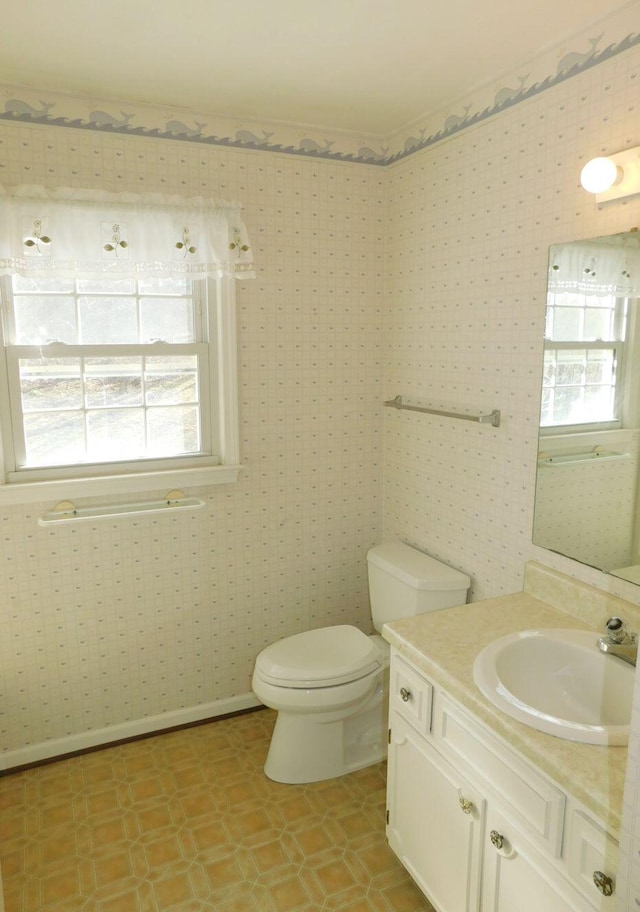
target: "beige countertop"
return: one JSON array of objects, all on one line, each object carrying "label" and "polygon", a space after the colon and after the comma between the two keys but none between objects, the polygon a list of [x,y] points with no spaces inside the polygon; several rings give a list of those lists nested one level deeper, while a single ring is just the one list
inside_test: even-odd
[{"label": "beige countertop", "polygon": [[477,654],[496,638],[521,630],[541,627],[554,628],[593,629],[576,617],[557,609],[525,592],[521,592],[395,621],[383,627],[383,637],[428,677],[489,726],[491,730],[542,770],[562,788],[580,801],[605,824],[613,835],[619,836],[627,753],[626,747],[603,747],[564,740],[535,730],[503,714],[484,697],[473,681],[472,667]]}]

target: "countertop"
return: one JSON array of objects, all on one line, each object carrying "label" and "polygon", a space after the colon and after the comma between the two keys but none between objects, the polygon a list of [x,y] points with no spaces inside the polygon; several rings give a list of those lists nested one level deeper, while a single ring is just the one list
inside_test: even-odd
[{"label": "countertop", "polygon": [[384,625],[382,633],[385,640],[489,727],[497,735],[548,775],[556,784],[582,802],[607,828],[615,837],[619,837],[627,754],[627,747],[604,747],[565,740],[537,731],[503,714],[484,697],[474,683],[472,669],[477,654],[496,638],[521,630],[538,628],[593,629],[574,616],[557,609],[525,592],[521,592],[416,616]]}]

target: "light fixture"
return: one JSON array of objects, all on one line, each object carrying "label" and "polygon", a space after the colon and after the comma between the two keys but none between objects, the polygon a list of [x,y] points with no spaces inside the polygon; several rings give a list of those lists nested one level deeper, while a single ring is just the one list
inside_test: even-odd
[{"label": "light fixture", "polygon": [[594,195],[597,203],[608,201],[640,193],[640,146],[628,150],[606,157],[594,158],[585,165],[580,176],[580,182],[583,188]]}]

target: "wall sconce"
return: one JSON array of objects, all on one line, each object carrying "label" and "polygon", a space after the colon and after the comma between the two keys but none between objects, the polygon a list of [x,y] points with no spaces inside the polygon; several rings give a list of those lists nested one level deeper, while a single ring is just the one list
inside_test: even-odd
[{"label": "wall sconce", "polygon": [[633,148],[607,157],[595,158],[588,162],[581,171],[580,182],[583,188],[589,192],[595,194],[596,203],[612,200],[640,193],[640,147]]}]

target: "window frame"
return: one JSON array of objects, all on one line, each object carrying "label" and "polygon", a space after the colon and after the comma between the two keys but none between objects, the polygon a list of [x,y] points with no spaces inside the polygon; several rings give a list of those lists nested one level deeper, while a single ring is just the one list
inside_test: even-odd
[{"label": "window frame", "polygon": [[[17,469],[15,459],[15,422],[22,419],[22,409],[17,416],[10,389],[9,362],[23,346],[5,346],[7,324],[12,314],[10,277],[4,276],[0,282],[2,318],[0,345],[0,504],[43,501],[52,497],[65,498],[134,493],[235,482],[240,471],[239,448],[237,361],[237,337],[235,307],[235,277],[226,275],[199,280],[199,314],[206,341],[193,344],[207,347],[200,384],[206,384],[206,402],[200,401],[202,432],[208,431],[211,453],[110,463],[80,463],[66,467]],[[176,348],[170,343],[153,343],[147,346],[130,346],[138,349],[144,347],[151,356]],[[46,347],[52,354],[72,354],[76,346],[57,344]]]},{"label": "window frame", "polygon": [[[569,351],[573,350],[598,351],[608,350],[613,353],[615,374],[614,387],[614,403],[613,408],[614,416],[611,420],[561,424],[540,424],[539,431],[541,437],[562,434],[578,434],[592,431],[617,430],[624,427],[623,415],[624,411],[627,358],[626,354],[629,346],[630,324],[630,299],[623,297],[615,297],[615,320],[618,336],[624,331],[623,338],[608,340],[595,339],[587,340],[558,340],[550,339],[545,335],[543,351]],[[544,377],[540,396],[544,396]]]}]

